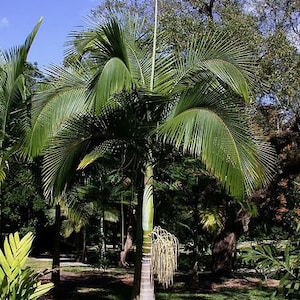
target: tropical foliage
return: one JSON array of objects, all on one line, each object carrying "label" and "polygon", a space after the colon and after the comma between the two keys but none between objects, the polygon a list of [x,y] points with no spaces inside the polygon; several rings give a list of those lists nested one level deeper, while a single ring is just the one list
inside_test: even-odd
[{"label": "tropical foliage", "polygon": [[25,265],[31,249],[33,238],[33,234],[29,232],[24,237],[20,239],[18,232],[14,233],[5,238],[3,249],[5,250],[0,250],[0,299],[7,300],[20,300],[37,299],[49,291],[53,287],[53,283],[42,284],[39,278],[44,274],[36,274],[30,267],[26,267]]},{"label": "tropical foliage", "polygon": [[[1,128],[0,141],[0,149],[1,153],[0,160],[0,182],[1,184],[6,177],[6,173],[8,168],[8,160],[11,155],[14,154],[20,145],[20,138],[22,131],[19,130],[24,129],[26,120],[28,121],[28,116],[24,110],[29,105],[30,87],[28,83],[28,73],[29,67],[26,63],[28,53],[39,28],[42,21],[41,18],[28,36],[23,45],[1,52],[0,69],[0,124]],[[13,143],[9,137],[14,131],[14,137],[17,139]],[[13,122],[16,118],[19,122]],[[23,124],[21,125],[21,120],[23,120]]]},{"label": "tropical foliage", "polygon": [[[138,193],[137,220],[143,202],[149,204],[142,210],[148,239],[153,224],[163,222],[166,227],[179,233],[184,242],[192,241],[186,246],[198,252],[226,232],[235,233],[239,219],[240,205],[223,190],[239,199],[246,198],[258,187],[265,186],[273,179],[275,184],[254,194],[251,199],[259,207],[258,216],[250,225],[252,238],[271,234],[276,238],[281,227],[280,235],[286,237],[295,231],[295,222],[299,217],[298,192],[299,104],[299,52],[297,48],[297,29],[294,23],[299,5],[296,1],[254,0],[249,11],[249,1],[160,1],[158,33],[152,35],[152,8],[145,2],[111,0],[102,2],[110,17],[104,18],[94,13],[91,27],[72,33],[64,66],[50,66],[42,83],[35,86],[39,90],[30,109],[27,75],[21,69],[15,77],[18,98],[27,109],[21,108],[15,99],[11,108],[18,123],[8,121],[12,114],[8,112],[2,144],[3,171],[7,170],[9,159],[19,141],[19,124],[27,124],[22,121],[25,109],[28,117],[32,114],[32,127],[29,131],[24,151],[30,156],[43,155],[42,169],[45,195],[49,201],[66,194],[76,186],[96,181],[99,186],[107,184],[101,179],[105,174],[116,175],[121,178],[117,184],[127,181],[132,187],[132,194]],[[111,191],[99,188],[100,200],[93,203],[100,208],[93,217],[101,226],[100,239],[104,240],[105,209],[115,211],[115,205],[107,202]],[[264,138],[256,135],[258,127],[252,119],[251,113],[265,129],[276,148],[280,161],[277,179],[272,178],[274,152]],[[66,203],[64,228],[79,233],[87,224],[86,219],[76,216]],[[6,199],[2,201],[5,218],[12,210],[18,197],[6,192],[12,179],[2,186]],[[5,78],[5,72],[21,52],[12,51],[1,63],[1,79]],[[179,170],[178,163],[184,165],[183,160],[174,158],[177,154],[194,162],[201,170]],[[138,11],[145,19],[131,18],[113,9],[114,4],[122,10]],[[191,171],[195,182],[181,174]],[[76,200],[76,206],[90,201],[82,198]],[[172,165],[175,175],[166,174]],[[168,164],[164,171],[159,169],[164,164]],[[255,55],[245,47],[246,42]],[[205,232],[209,238],[198,235]],[[28,193],[24,186],[21,192]],[[4,80],[1,91],[5,91]],[[143,194],[143,180],[146,188]],[[215,190],[217,197],[209,190]]]},{"label": "tropical foliage", "polygon": [[252,192],[255,187],[266,183],[271,179],[273,160],[273,149],[259,137],[255,137],[244,107],[244,102],[248,103],[251,99],[251,86],[255,81],[255,63],[253,57],[244,45],[221,32],[208,32],[199,37],[194,36],[185,50],[175,51],[164,42],[164,32],[156,35],[156,26],[154,36],[145,34],[141,24],[134,19],[122,16],[113,18],[93,28],[74,34],[73,46],[68,54],[79,59],[72,63],[68,60],[68,68],[52,67],[42,90],[35,98],[33,104],[33,126],[28,136],[27,153],[31,155],[44,154],[43,171],[45,196],[58,195],[76,181],[78,170],[86,169],[96,161],[103,161],[110,156],[122,158],[124,162],[119,169],[130,166],[137,175],[140,169],[144,169],[144,193],[142,219],[142,226],[144,233],[144,253],[149,257],[151,244],[150,235],[153,228],[153,168],[155,160],[154,144],[158,143],[171,144],[182,151],[199,157],[204,163],[208,171],[221,181],[227,191],[238,197],[243,197]]},{"label": "tropical foliage", "polygon": [[277,290],[273,295],[274,296],[281,294],[289,298],[295,298],[299,297],[300,291],[300,287],[299,268],[300,262],[299,241],[284,241],[284,245],[282,241],[280,243],[272,244],[259,244],[253,248],[244,249],[243,260],[248,264],[255,265],[258,271],[263,272],[265,276],[272,276],[276,275],[279,276],[280,280],[279,286]]},{"label": "tropical foliage", "polygon": [[[27,56],[36,35],[39,29],[42,19],[40,19],[23,44],[10,49],[1,51],[0,56],[0,125],[1,129],[0,138],[0,181],[1,189],[0,212],[0,241],[4,233],[14,232],[15,230],[22,231],[34,230],[40,220],[46,220],[39,217],[40,213],[44,206],[44,204],[38,192],[39,188],[35,186],[32,164],[28,163],[25,165],[23,160],[18,154],[24,133],[24,128],[30,125],[30,102],[34,89],[35,80],[38,72],[36,66],[27,62]],[[27,220],[30,215],[32,220]]]},{"label": "tropical foliage", "polygon": [[[272,164],[271,160],[266,160],[267,166],[261,170],[259,158],[263,152],[271,158],[272,151],[267,144],[257,139],[251,143],[246,143],[246,137],[253,136],[238,96],[244,96],[247,102],[250,98],[250,92],[247,80],[251,80],[251,71],[248,66],[254,65],[251,56],[242,44],[237,44],[231,49],[233,42],[221,33],[213,34],[209,33],[198,41],[194,41],[187,50],[187,54],[163,52],[156,57],[157,63],[153,91],[149,93],[151,68],[151,53],[149,43],[139,38],[140,29],[130,30],[125,44],[123,31],[114,19],[111,23],[82,35],[81,45],[87,44],[83,50],[85,54],[84,58],[107,60],[103,67],[92,73],[92,68],[86,62],[78,63],[68,69],[52,68],[47,90],[37,95],[34,104],[34,120],[27,151],[34,155],[47,147],[44,165],[45,173],[45,187],[48,192],[54,187],[56,192],[63,188],[67,180],[66,175],[72,167],[72,162],[77,160],[80,168],[85,167],[102,156],[121,140],[129,144],[127,140],[134,145],[134,141],[129,133],[134,132],[135,144],[140,139],[147,141],[149,130],[154,130],[157,125],[158,114],[165,122],[157,128],[157,136],[165,142],[171,143],[184,151],[200,156],[207,166],[224,184],[232,194],[241,195],[246,189],[249,193],[265,174],[269,174],[268,167]],[[136,130],[141,130],[140,119],[144,119],[146,104],[151,115],[139,137],[130,125],[139,125]],[[85,157],[79,156],[78,148],[88,152],[92,138],[98,139],[100,144]],[[121,79],[116,77],[118,67],[127,74]],[[124,118],[124,112],[137,120],[134,124]],[[233,94],[222,87],[222,82],[232,88],[237,94]],[[129,97],[121,94],[124,88],[133,92]],[[231,168],[235,171],[236,176],[226,177]],[[225,152],[228,158],[220,165],[220,159]],[[140,115],[134,114],[133,109],[138,107]],[[249,165],[241,163],[244,158],[248,160]],[[235,105],[230,104],[235,98]],[[248,150],[252,155],[246,156]],[[204,146],[209,140],[211,144]],[[213,43],[216,39],[221,42]],[[76,44],[80,41],[77,37]]]}]

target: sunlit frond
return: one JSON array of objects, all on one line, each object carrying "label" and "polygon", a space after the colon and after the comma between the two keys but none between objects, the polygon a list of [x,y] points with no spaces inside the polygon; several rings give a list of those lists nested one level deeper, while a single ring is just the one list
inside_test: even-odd
[{"label": "sunlit frond", "polygon": [[[206,166],[225,186],[230,193],[236,196],[243,196],[244,192],[251,193],[258,184],[265,183],[269,180],[273,170],[273,165],[274,153],[271,147],[267,144],[255,139],[247,121],[247,117],[242,107],[238,105],[234,105],[228,101],[229,94],[222,90],[210,91],[202,86],[194,89],[186,94],[178,101],[178,105],[174,109],[174,114],[156,130],[163,141],[171,144],[184,151],[199,157],[204,162]],[[264,156],[264,161],[259,158]],[[261,149],[265,149],[263,153]]]},{"label": "sunlit frond", "polygon": [[113,153],[113,149],[116,143],[117,145],[119,141],[117,140],[108,140],[106,141],[105,141],[101,144],[100,145],[95,147],[92,151],[84,156],[80,162],[77,168],[79,171],[79,169],[83,169],[85,168],[94,162],[98,159],[105,156],[110,154]]},{"label": "sunlit frond", "polygon": [[23,45],[16,47],[10,49],[1,53],[4,60],[4,66],[1,71],[0,90],[0,98],[1,120],[1,135],[0,142],[2,147],[3,138],[2,134],[5,134],[10,111],[13,104],[16,103],[22,103],[25,99],[25,88],[24,73],[27,56],[36,35],[42,22],[42,17],[40,19],[26,39]]},{"label": "sunlit frond", "polygon": [[204,209],[199,211],[200,223],[202,224],[203,228],[204,229],[211,233],[215,233],[215,234],[219,232],[223,229],[224,225],[223,224],[223,218],[221,210],[216,209],[218,208],[215,208],[211,209]]},{"label": "sunlit frond", "polygon": [[66,199],[61,198],[59,202],[60,203],[62,215],[66,217],[66,220],[63,221],[61,231],[62,235],[66,238],[70,236],[74,231],[78,233],[85,226],[89,223],[89,218],[92,212],[90,208],[92,205],[92,203],[83,204],[82,202],[75,198],[71,198],[67,197]]},{"label": "sunlit frond", "polygon": [[188,80],[192,83],[196,77],[207,74],[204,71],[208,71],[225,83],[238,94],[243,97],[247,104],[250,100],[251,89],[254,87],[255,82],[256,66],[257,65],[251,52],[242,44],[224,32],[213,32],[208,30],[198,38],[192,38],[189,46],[183,54],[182,52],[177,61],[177,81],[179,82]]},{"label": "sunlit frond", "polygon": [[85,73],[83,66],[71,69],[67,69],[57,66],[53,66],[48,70],[49,74],[49,82],[44,83],[40,92],[36,94],[32,101],[32,126],[30,131],[27,136],[26,142],[24,146],[24,152],[28,155],[33,157],[40,154],[47,146],[47,142],[60,128],[65,121],[74,114],[83,113],[89,110],[90,105],[87,99],[86,92],[88,69]]},{"label": "sunlit frond", "polygon": [[133,84],[130,72],[129,71],[123,61],[118,58],[114,57],[108,61],[102,70],[101,73],[97,74],[95,78],[93,78],[92,83],[92,89],[94,85],[96,90],[95,97],[95,113],[98,115],[103,107],[112,95],[123,90],[129,90],[132,88]]}]

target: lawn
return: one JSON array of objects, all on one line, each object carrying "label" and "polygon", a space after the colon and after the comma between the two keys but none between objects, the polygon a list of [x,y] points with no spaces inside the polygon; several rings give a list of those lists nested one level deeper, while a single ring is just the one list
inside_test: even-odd
[{"label": "lawn", "polygon": [[[187,299],[194,300],[192,299],[199,300],[223,300],[227,299],[234,300],[263,300],[270,299],[272,292],[271,290],[246,289],[245,290],[237,289],[223,289],[217,292],[204,292],[196,293],[198,292],[175,293],[158,293],[157,298],[159,300],[165,300],[169,299],[176,300]],[[276,297],[276,299],[285,299],[280,297]]]}]

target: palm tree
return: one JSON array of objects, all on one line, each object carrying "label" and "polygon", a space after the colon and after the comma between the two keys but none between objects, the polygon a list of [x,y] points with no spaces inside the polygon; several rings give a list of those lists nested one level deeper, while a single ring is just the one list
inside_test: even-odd
[{"label": "palm tree", "polygon": [[158,142],[171,144],[183,151],[199,157],[214,176],[222,182],[226,190],[236,197],[243,197],[249,193],[258,185],[267,183],[272,173],[272,149],[262,140],[255,137],[249,125],[243,102],[249,102],[251,95],[251,85],[254,81],[254,64],[253,57],[244,46],[222,33],[207,32],[200,37],[194,37],[185,51],[177,52],[165,45],[163,34],[154,34],[154,38],[144,33],[140,23],[127,18],[113,18],[87,31],[74,34],[74,46],[69,54],[75,61],[68,60],[68,68],[51,67],[44,91],[38,94],[35,101],[33,125],[26,147],[28,152],[32,155],[44,154],[43,170],[45,195],[57,195],[72,183],[72,176],[92,163],[120,154],[124,162],[120,168],[130,164],[137,170],[143,167],[144,186],[142,208],[143,251],[140,299],[155,299],[151,271],[151,234],[153,227],[153,175],[155,160],[154,145]]},{"label": "palm tree", "polygon": [[11,50],[1,52],[0,79],[0,127],[1,125],[0,142],[1,155],[0,162],[1,167],[0,176],[0,183],[5,179],[5,176],[6,154],[14,152],[8,147],[12,145],[7,145],[7,136],[10,131],[10,124],[14,112],[13,110],[21,104],[26,108],[28,97],[28,93],[26,83],[26,62],[28,53],[42,21],[42,17],[37,23],[32,31],[26,39],[23,45],[9,49]]},{"label": "palm tree", "polygon": [[[19,129],[16,121],[17,116],[21,115],[23,121],[27,120],[22,114],[28,105],[29,94],[28,92],[29,88],[27,83],[28,79],[26,75],[28,69],[28,65],[26,62],[28,53],[42,21],[42,17],[34,27],[32,31],[26,39],[23,45],[9,49],[8,51],[0,51],[0,132],[0,187],[4,180],[5,180],[8,169],[8,163],[9,159],[16,151],[20,145],[19,141],[19,137],[23,135],[16,131]],[[1,202],[0,204],[0,238],[1,236]]]}]

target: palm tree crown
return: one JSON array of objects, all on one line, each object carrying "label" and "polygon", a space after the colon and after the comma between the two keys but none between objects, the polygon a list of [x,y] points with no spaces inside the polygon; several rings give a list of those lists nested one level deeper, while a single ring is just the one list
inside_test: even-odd
[{"label": "palm tree crown", "polygon": [[172,144],[184,151],[200,157],[212,173],[223,182],[226,189],[235,195],[242,195],[246,191],[251,192],[256,185],[267,181],[270,177],[272,169],[272,149],[260,139],[254,138],[244,108],[244,101],[249,102],[251,97],[251,85],[254,81],[253,57],[244,46],[228,38],[224,33],[208,32],[193,40],[184,52],[177,53],[163,43],[163,33],[158,36],[153,89],[151,91],[151,37],[144,35],[138,24],[129,19],[123,20],[123,25],[113,18],[105,24],[87,31],[74,34],[75,39],[69,55],[79,58],[64,68],[54,66],[50,68],[45,88],[36,97],[34,105],[34,120],[29,142],[29,152],[35,155],[47,148],[44,167],[46,189],[51,189],[57,182],[60,189],[66,182],[64,176],[73,168],[83,168],[102,156],[105,150],[120,143],[137,144],[138,139],[147,145],[150,137]]},{"label": "palm tree crown", "polygon": [[136,170],[144,169],[144,189],[142,205],[143,252],[142,267],[143,279],[148,278],[149,282],[142,280],[140,299],[154,299],[153,286],[150,297],[143,298],[149,288],[151,251],[151,234],[153,227],[153,169],[155,156],[153,152],[155,143],[167,143],[202,160],[208,170],[223,183],[225,189],[235,196],[242,197],[252,192],[257,185],[266,184],[272,175],[273,161],[273,150],[263,139],[255,137],[245,110],[245,103],[251,102],[251,86],[255,81],[255,65],[253,57],[243,45],[223,33],[207,31],[198,37],[192,37],[189,46],[183,51],[176,51],[164,43],[164,33],[151,35],[144,31],[137,19],[112,17],[111,19],[83,32],[74,33],[72,46],[69,50],[65,68],[53,66],[49,69],[48,76],[41,91],[34,99],[32,128],[29,133],[25,150],[31,155],[44,154],[43,177],[46,195],[58,195],[69,186],[77,172],[107,157],[122,157],[123,166],[134,165]]}]

